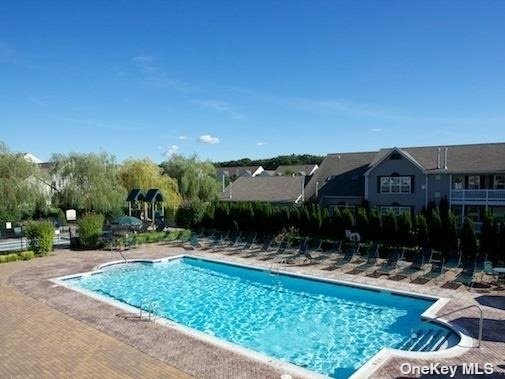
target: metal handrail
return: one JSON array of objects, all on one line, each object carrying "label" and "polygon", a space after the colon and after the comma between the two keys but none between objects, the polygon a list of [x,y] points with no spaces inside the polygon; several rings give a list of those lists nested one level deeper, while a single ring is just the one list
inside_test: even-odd
[{"label": "metal handrail", "polygon": [[127,259],[119,249],[117,250],[120,255],[123,259],[125,263],[128,263],[128,260]]},{"label": "metal handrail", "polygon": [[467,309],[474,308],[474,307],[478,309],[480,313],[479,325],[478,342],[477,348],[480,348],[481,343],[482,339],[483,329],[483,311],[481,306],[477,304],[471,304],[473,305],[466,306],[446,313],[441,315],[438,315],[431,319],[425,319],[421,321],[424,322],[428,322],[445,317],[447,316]]}]

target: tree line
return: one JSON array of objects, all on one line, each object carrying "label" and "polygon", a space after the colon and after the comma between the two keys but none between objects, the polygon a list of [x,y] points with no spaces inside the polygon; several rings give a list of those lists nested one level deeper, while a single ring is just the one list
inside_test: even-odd
[{"label": "tree line", "polygon": [[238,230],[246,232],[277,233],[293,228],[297,234],[330,239],[345,239],[346,230],[359,233],[362,241],[373,241],[387,246],[422,247],[430,247],[441,252],[446,258],[457,254],[460,249],[466,259],[473,259],[478,255],[496,262],[505,260],[505,226],[495,220],[490,213],[486,213],[480,233],[476,235],[473,222],[467,217],[460,229],[456,218],[443,201],[438,206],[429,208],[414,216],[406,213],[398,215],[390,213],[381,216],[376,208],[360,207],[355,212],[348,208],[341,209],[335,208],[331,215],[328,209],[321,207],[316,204],[308,204],[298,207],[279,206],[268,203],[244,202],[220,202],[208,203],[198,202],[188,203],[180,207],[177,213],[177,222],[182,226],[192,228],[198,227],[215,228],[219,230]]},{"label": "tree line", "polygon": [[13,152],[0,142],[0,190],[2,194],[0,198],[0,228],[4,227],[6,222],[17,223],[31,219],[51,218],[64,223],[63,209],[76,209],[80,215],[92,212],[102,214],[109,219],[125,213],[127,194],[133,189],[138,188],[146,191],[151,188],[159,188],[163,195],[166,214],[173,217],[177,208],[183,203],[196,200],[210,202],[216,199],[219,184],[216,179],[215,167],[208,161],[201,161],[195,156],[187,158],[179,156],[174,156],[159,165],[146,158],[142,159],[129,159],[119,164],[112,155],[105,153],[92,153],[88,154],[74,153],[53,155],[48,164],[49,172],[42,171],[38,165],[25,159],[24,154]]},{"label": "tree line", "polygon": [[260,166],[267,170],[274,170],[281,165],[295,165],[316,164],[320,165],[324,158],[324,156],[305,154],[300,155],[294,154],[289,155],[280,155],[276,157],[270,158],[251,160],[253,159],[245,158],[241,159],[214,163],[215,167],[231,167]]}]

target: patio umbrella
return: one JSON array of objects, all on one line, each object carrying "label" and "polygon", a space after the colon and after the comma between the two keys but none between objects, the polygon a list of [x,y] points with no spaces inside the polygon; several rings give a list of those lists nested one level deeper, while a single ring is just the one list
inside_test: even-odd
[{"label": "patio umbrella", "polygon": [[125,226],[138,226],[142,225],[142,221],[139,219],[135,217],[129,216],[120,216],[112,221],[112,224],[115,224]]}]

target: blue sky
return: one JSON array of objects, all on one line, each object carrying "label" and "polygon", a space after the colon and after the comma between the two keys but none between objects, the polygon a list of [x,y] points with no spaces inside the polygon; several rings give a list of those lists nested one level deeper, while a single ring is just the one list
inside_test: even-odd
[{"label": "blue sky", "polygon": [[15,151],[28,151],[47,160],[52,153],[108,151],[120,160],[130,157],[148,157],[158,162],[174,151],[181,154],[197,153],[202,158],[225,160],[246,157],[256,158],[293,153],[326,153],[377,149],[383,147],[505,141],[505,1],[187,1],[2,1],[0,5],[0,138]]}]

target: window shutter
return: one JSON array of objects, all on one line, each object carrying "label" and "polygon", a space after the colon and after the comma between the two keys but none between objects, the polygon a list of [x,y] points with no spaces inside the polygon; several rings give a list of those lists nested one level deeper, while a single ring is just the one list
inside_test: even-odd
[{"label": "window shutter", "polygon": [[377,193],[380,193],[381,183],[380,184],[381,180],[381,178],[379,175],[377,178]]},{"label": "window shutter", "polygon": [[413,174],[411,177],[411,193],[415,193],[415,177]]}]

